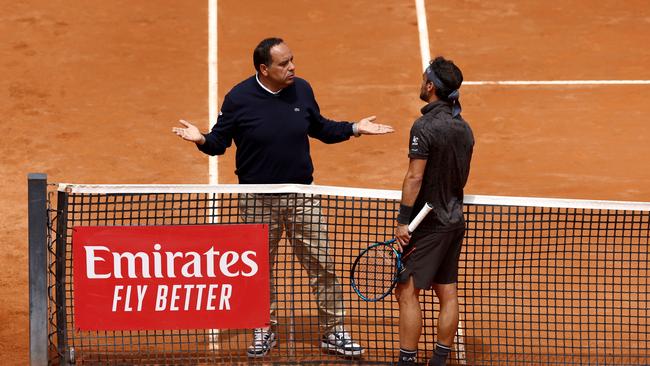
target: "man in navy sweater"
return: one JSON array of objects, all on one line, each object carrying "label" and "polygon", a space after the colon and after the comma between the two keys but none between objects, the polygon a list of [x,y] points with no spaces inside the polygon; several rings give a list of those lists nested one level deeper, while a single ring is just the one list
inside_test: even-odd
[{"label": "man in navy sweater", "polygon": [[[185,140],[195,143],[200,151],[210,155],[222,155],[234,140],[236,147],[236,172],[240,184],[278,184],[282,183],[309,184],[313,183],[313,163],[310,155],[309,136],[330,144],[348,140],[351,136],[384,134],[394,132],[391,126],[374,123],[375,117],[371,116],[354,123],[331,121],[322,116],[309,83],[296,77],[292,51],[281,38],[269,38],[261,41],[254,51],[253,58],[256,74],[238,84],[226,95],[216,124],[209,134],[202,134],[196,126],[184,120],[179,121],[184,127],[173,127],[173,132]],[[270,261],[275,262],[278,250],[278,243],[285,228],[287,238],[294,248],[294,252],[309,275],[311,287],[317,298],[320,326],[323,333],[321,348],[346,356],[360,356],[365,350],[354,341],[343,326],[344,311],[341,285],[334,270],[332,261],[328,259],[326,223],[322,221],[320,200],[313,195],[277,194],[245,194],[240,196],[239,211],[244,223],[267,223],[269,228]],[[276,327],[277,294],[271,277],[271,327],[255,329],[253,341],[247,352],[249,357],[265,356],[277,343]]]}]

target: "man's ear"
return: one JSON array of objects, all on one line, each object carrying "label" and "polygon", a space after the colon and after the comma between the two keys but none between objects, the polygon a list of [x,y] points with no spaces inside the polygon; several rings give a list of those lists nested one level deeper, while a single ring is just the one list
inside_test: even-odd
[{"label": "man's ear", "polygon": [[433,83],[434,82],[428,82],[426,83],[426,87],[428,92],[430,93],[434,93],[435,91],[435,87]]},{"label": "man's ear", "polygon": [[269,75],[268,69],[267,65],[263,64],[260,64],[260,74],[261,74],[266,77],[267,76]]}]

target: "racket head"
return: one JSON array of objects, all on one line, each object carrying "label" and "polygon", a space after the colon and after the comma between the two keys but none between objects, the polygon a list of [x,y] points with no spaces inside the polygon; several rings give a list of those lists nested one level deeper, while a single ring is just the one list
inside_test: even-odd
[{"label": "racket head", "polygon": [[353,264],[350,274],[350,278],[351,286],[360,298],[369,302],[375,302],[383,299],[391,293],[397,282],[399,273],[401,270],[401,255],[393,246],[395,239],[385,242],[372,244],[358,255]]}]

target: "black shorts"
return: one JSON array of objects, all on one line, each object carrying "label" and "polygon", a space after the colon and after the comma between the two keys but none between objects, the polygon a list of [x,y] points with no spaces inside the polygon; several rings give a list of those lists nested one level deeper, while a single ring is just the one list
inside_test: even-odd
[{"label": "black shorts", "polygon": [[399,282],[403,283],[407,282],[410,276],[413,276],[415,287],[419,289],[430,289],[433,284],[451,284],[457,282],[458,274],[458,265],[465,229],[462,228],[451,231],[441,232],[431,232],[415,231],[412,236],[409,243],[404,249],[405,257],[403,261],[405,268],[404,272],[400,275]]}]

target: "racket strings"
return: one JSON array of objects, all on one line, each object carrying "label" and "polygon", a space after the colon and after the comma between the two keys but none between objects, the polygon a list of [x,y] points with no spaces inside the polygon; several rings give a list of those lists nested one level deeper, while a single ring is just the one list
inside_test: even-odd
[{"label": "racket strings", "polygon": [[376,299],[381,297],[391,291],[396,272],[396,258],[393,251],[387,245],[380,245],[369,249],[364,255],[359,258],[354,275],[354,280],[358,291],[367,298],[372,299]]}]

